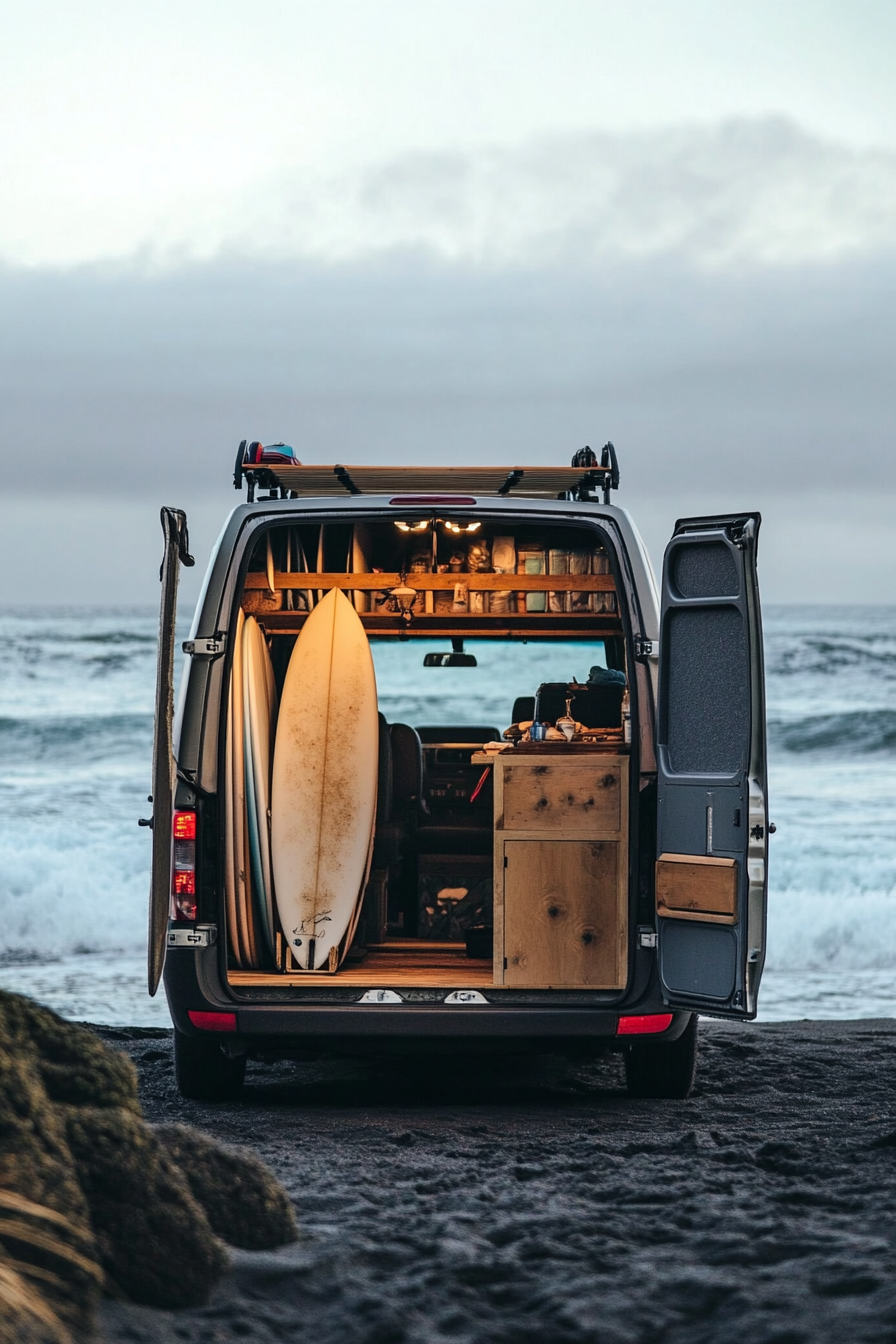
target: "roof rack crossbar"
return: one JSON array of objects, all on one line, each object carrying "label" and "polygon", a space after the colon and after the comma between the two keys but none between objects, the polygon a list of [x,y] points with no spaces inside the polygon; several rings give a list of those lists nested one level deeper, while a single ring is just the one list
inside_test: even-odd
[{"label": "roof rack crossbar", "polygon": [[508,495],[524,476],[524,470],[521,468],[514,468],[508,475],[505,481],[499,488],[497,492],[498,496],[504,496]]},{"label": "roof rack crossbar", "polygon": [[340,482],[350,494],[357,495],[364,493],[352,479],[350,474],[345,467],[338,464],[334,468],[334,474]]}]

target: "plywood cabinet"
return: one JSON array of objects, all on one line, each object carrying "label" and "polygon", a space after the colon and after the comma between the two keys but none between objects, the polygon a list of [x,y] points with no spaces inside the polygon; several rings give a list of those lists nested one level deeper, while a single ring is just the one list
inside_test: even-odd
[{"label": "plywood cabinet", "polygon": [[508,987],[620,989],[626,984],[628,956],[628,757],[599,753],[578,756],[541,753],[495,758],[495,981]]}]

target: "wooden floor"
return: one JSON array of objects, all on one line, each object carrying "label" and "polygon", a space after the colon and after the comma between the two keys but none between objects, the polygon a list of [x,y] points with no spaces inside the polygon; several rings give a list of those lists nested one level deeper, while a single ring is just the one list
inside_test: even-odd
[{"label": "wooden floor", "polygon": [[409,987],[460,989],[493,986],[492,960],[467,958],[463,944],[441,943],[422,943],[408,940],[379,945],[369,950],[362,962],[345,965],[333,974],[322,972],[296,972],[280,974],[263,971],[228,971],[228,981],[235,987],[256,987],[288,984],[361,986],[374,988]]}]

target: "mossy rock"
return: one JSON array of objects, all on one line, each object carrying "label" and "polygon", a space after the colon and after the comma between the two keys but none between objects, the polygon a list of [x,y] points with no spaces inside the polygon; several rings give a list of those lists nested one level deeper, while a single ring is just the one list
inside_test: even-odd
[{"label": "mossy rock", "polygon": [[[88,1203],[78,1182],[67,1141],[64,1119],[56,1105],[49,1101],[38,1071],[26,1059],[12,1055],[5,1040],[0,1047],[0,1248],[27,1284],[40,1293],[47,1305],[72,1332],[82,1334],[89,1329],[98,1303],[102,1278]],[[16,1197],[46,1210],[46,1218],[22,1214],[13,1207]],[[66,1246],[75,1253],[66,1257]],[[10,1301],[9,1310],[18,1314]]]},{"label": "mossy rock", "polygon": [[49,1010],[23,997],[0,991],[0,1036],[6,1048],[20,1057],[28,1059],[39,1074],[50,1100],[67,1104],[106,1107],[122,1107],[140,1115],[136,1069],[127,1055],[110,1049],[90,1029],[65,1021]]},{"label": "mossy rock", "polygon": [[184,1173],[194,1196],[204,1210],[214,1232],[230,1245],[250,1250],[265,1250],[296,1241],[299,1235],[292,1205],[285,1191],[266,1165],[253,1155],[235,1148],[222,1146],[195,1129],[180,1125],[159,1125],[155,1130],[167,1154]]},{"label": "mossy rock", "polygon": [[135,1068],[128,1057],[111,1049],[87,1028],[71,1024],[23,997],[0,991],[0,1344],[42,1344],[90,1334],[102,1284],[141,1303],[171,1309],[201,1305],[229,1262],[224,1240],[250,1249],[266,1249],[297,1239],[296,1223],[286,1193],[261,1162],[180,1125],[154,1130],[141,1119]]},{"label": "mossy rock", "polygon": [[175,1309],[202,1305],[229,1263],[226,1249],[213,1231],[206,1214],[193,1195],[184,1173],[168,1156],[154,1131],[131,1112],[121,1109],[71,1107],[67,1109],[67,1134],[79,1182],[88,1202],[102,1264],[117,1288],[135,1302]]}]

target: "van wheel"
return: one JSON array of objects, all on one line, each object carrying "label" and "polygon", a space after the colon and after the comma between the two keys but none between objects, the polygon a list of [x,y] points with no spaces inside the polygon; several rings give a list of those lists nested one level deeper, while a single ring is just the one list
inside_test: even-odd
[{"label": "van wheel", "polygon": [[178,1090],[187,1099],[210,1102],[235,1100],[241,1095],[246,1067],[245,1056],[232,1058],[224,1053],[218,1041],[204,1037],[188,1036],[175,1029],[174,1038],[175,1071]]},{"label": "van wheel", "polygon": [[697,1015],[694,1014],[681,1036],[676,1041],[641,1043],[627,1047],[624,1057],[627,1089],[630,1095],[643,1098],[668,1098],[683,1099],[689,1095],[695,1078],[697,1047]]}]

